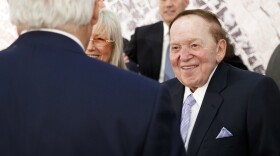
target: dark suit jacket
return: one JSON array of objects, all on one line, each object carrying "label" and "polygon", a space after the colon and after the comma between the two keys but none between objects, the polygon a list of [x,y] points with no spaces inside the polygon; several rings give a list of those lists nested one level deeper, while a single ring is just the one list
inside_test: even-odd
[{"label": "dark suit jacket", "polygon": [[129,72],[123,71],[103,62],[87,57],[81,47],[70,38],[56,33],[35,31],[24,34],[7,49],[0,53],[0,143],[0,156],[18,156],[22,155],[33,156],[137,156],[185,155],[185,151],[180,138],[179,127],[175,122],[175,115],[170,106],[170,97],[166,88],[162,88],[158,83]]},{"label": "dark suit jacket", "polygon": [[225,62],[231,65],[240,69],[247,70],[248,70],[247,66],[244,65],[243,62],[239,56],[234,55],[229,58],[225,58],[224,61]]},{"label": "dark suit jacket", "polygon": [[[187,156],[280,156],[280,125],[279,121],[280,115],[280,93],[274,81],[267,77],[254,73],[241,70],[233,67],[222,62],[217,68],[210,82],[205,95],[196,121],[190,139],[187,154]],[[185,87],[175,78],[164,83],[169,89],[172,95],[173,104],[177,112],[178,116],[181,116],[181,112],[183,100],[183,96]],[[233,135],[232,137],[217,139],[216,138],[223,127],[230,131]]]},{"label": "dark suit jacket", "polygon": [[[126,66],[128,70],[136,73],[139,73],[139,69],[137,64],[133,61],[132,60],[128,60],[130,61],[126,63]],[[124,48],[123,50],[125,51],[125,47],[128,47],[126,46],[130,43],[129,42],[126,38],[123,38],[123,42]]]},{"label": "dark suit jacket", "polygon": [[159,79],[160,70],[161,66],[162,51],[163,41],[163,22],[161,21],[154,24],[144,26],[136,28],[134,35],[132,36],[130,41],[128,45],[125,49],[125,51],[131,60],[135,62],[135,63],[139,65],[139,70],[142,75],[146,76],[155,80]]}]

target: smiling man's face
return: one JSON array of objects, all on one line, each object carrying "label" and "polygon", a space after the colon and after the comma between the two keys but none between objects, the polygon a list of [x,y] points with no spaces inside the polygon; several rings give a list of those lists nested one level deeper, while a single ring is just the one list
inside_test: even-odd
[{"label": "smiling man's face", "polygon": [[188,87],[194,92],[197,88],[203,86],[208,80],[212,72],[219,62],[221,62],[224,56],[226,44],[225,40],[220,40],[217,42],[212,35],[210,30],[213,25],[202,18],[196,15],[189,15],[178,18],[172,25],[170,31],[170,49],[171,47],[170,56],[170,60],[175,74],[179,81],[183,84]]}]

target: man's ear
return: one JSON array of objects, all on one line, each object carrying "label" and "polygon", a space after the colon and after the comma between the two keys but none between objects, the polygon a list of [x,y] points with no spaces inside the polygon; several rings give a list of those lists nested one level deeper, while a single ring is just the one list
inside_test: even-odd
[{"label": "man's ear", "polygon": [[92,26],[97,23],[98,18],[99,14],[99,9],[98,0],[95,0],[93,14],[91,21],[91,24]]},{"label": "man's ear", "polygon": [[227,45],[227,43],[225,39],[220,39],[218,42],[217,46],[217,50],[216,59],[217,63],[219,63],[224,59],[226,51]]}]

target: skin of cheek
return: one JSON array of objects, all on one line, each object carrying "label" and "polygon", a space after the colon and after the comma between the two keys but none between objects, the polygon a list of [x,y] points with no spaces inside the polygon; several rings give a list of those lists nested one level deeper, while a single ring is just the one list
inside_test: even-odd
[{"label": "skin of cheek", "polygon": [[191,73],[184,73],[183,71],[179,71],[181,70],[179,66],[180,64],[180,54],[174,54],[170,56],[172,60],[171,61],[176,77],[178,78],[180,82],[194,90],[198,87],[200,87],[204,85],[207,81],[210,75],[216,64],[216,58],[214,53],[209,54],[210,49],[203,49],[198,52],[195,53],[195,56],[193,53],[193,57],[188,61],[191,61],[197,63],[199,66],[195,69],[191,75],[188,75]]},{"label": "skin of cheek", "polygon": [[105,46],[102,53],[104,54],[106,61],[106,62],[110,63],[112,59],[113,47],[111,44],[106,46]]}]

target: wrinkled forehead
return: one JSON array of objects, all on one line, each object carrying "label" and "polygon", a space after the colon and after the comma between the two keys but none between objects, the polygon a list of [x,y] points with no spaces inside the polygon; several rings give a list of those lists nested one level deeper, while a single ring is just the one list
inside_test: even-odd
[{"label": "wrinkled forehead", "polygon": [[211,38],[212,38],[212,35],[210,30],[211,24],[202,18],[196,15],[188,15],[179,18],[173,23],[170,29],[170,42],[187,41],[196,39]]},{"label": "wrinkled forehead", "polygon": [[211,23],[207,21],[203,18],[197,15],[189,14],[191,15],[186,15],[179,18],[174,21],[170,29],[170,34],[172,34],[172,32],[183,31],[190,31],[188,30],[194,31],[209,30],[212,24]]}]

